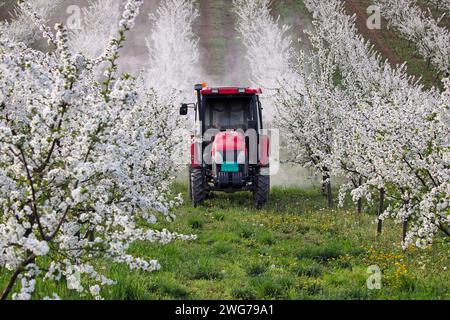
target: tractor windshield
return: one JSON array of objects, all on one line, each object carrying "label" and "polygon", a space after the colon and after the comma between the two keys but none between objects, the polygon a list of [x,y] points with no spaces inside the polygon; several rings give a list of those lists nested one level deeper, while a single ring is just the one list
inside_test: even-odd
[{"label": "tractor windshield", "polygon": [[205,124],[207,129],[215,128],[223,131],[232,129],[233,130],[241,129],[245,131],[247,128],[247,121],[250,110],[251,100],[250,98],[212,98],[206,100],[205,119]]}]

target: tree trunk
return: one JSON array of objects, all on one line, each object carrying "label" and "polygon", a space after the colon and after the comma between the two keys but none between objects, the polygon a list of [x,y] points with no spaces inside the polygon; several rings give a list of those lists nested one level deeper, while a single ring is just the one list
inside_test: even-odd
[{"label": "tree trunk", "polygon": [[357,203],[357,211],[358,215],[361,215],[362,213],[362,199],[359,199]]},{"label": "tree trunk", "polygon": [[445,233],[446,236],[450,236],[450,225],[447,225],[447,227],[443,226],[445,225],[440,225],[440,227],[439,227],[442,232]]},{"label": "tree trunk", "polygon": [[408,219],[405,219],[403,222],[402,238],[403,242],[405,241],[407,233],[408,225]]},{"label": "tree trunk", "polygon": [[322,193],[325,197],[327,194],[327,178],[328,180],[327,176],[328,176],[325,172],[322,177]]},{"label": "tree trunk", "polygon": [[6,300],[11,292],[16,282],[19,275],[23,272],[27,265],[31,263],[35,260],[35,256],[31,255],[28,259],[22,262],[21,264],[16,270],[11,277],[6,287],[2,293],[0,299],[1,300]]},{"label": "tree trunk", "polygon": [[18,277],[23,270],[21,266],[14,272],[8,283],[1,296],[0,300],[6,300],[8,297]]},{"label": "tree trunk", "polygon": [[87,235],[88,241],[93,242],[94,242],[95,238],[95,235],[94,230],[91,230],[87,232]]},{"label": "tree trunk", "polygon": [[[360,198],[359,200],[358,198],[357,207],[357,211],[358,215],[361,215],[362,213],[362,206],[363,208],[362,198]],[[362,177],[359,177],[358,184],[359,188],[362,184]]]},{"label": "tree trunk", "polygon": [[329,180],[327,184],[327,193],[328,207],[331,208],[333,207],[333,203],[332,188],[331,181]]},{"label": "tree trunk", "polygon": [[327,198],[327,203],[329,208],[332,208],[333,206],[333,200],[332,191],[331,178],[329,172],[327,168],[324,168],[323,180],[322,185],[323,191]]},{"label": "tree trunk", "polygon": [[378,218],[377,233],[379,236],[382,232],[382,221],[380,217],[382,214],[384,210],[385,188],[381,188],[379,191],[379,201],[378,214]]}]

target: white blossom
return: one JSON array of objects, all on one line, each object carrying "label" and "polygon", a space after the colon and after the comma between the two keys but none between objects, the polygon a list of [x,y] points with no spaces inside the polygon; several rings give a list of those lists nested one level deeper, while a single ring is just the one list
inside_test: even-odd
[{"label": "white blossom", "polygon": [[[101,274],[89,262],[96,258],[127,264],[130,268],[151,272],[162,268],[157,261],[131,256],[128,251],[131,244],[138,240],[164,244],[177,240],[193,240],[196,236],[147,229],[141,226],[142,218],[155,223],[157,212],[166,217],[172,217],[174,208],[181,203],[180,197],[172,195],[171,185],[177,168],[172,161],[173,141],[168,127],[160,113],[167,108],[169,99],[158,97],[154,88],[147,88],[142,76],[117,75],[118,52],[125,43],[125,34],[133,25],[142,1],[128,0],[122,16],[123,20],[104,50],[98,50],[95,55],[72,52],[70,33],[61,24],[55,27],[55,33],[42,24],[43,20],[24,3],[24,8],[54,45],[55,50],[45,54],[0,34],[0,179],[0,269],[5,268],[22,276],[20,293],[6,291],[5,295],[18,299],[32,299],[37,281],[66,281],[67,288],[82,293],[88,292],[100,300],[99,290],[104,286],[114,285],[114,281]],[[105,81],[98,83],[98,71],[105,68]]]},{"label": "white blossom", "polygon": [[[419,54],[425,59],[432,63],[440,73],[450,72],[450,31],[443,27],[439,26],[440,21],[445,17],[443,15],[439,20],[435,20],[430,12],[425,11],[419,7],[416,0],[376,0],[374,4],[378,5],[383,16],[388,22],[390,27],[392,27],[399,31],[406,39],[412,41],[415,45]],[[450,9],[450,2],[446,0],[443,3]]]},{"label": "white blossom", "polygon": [[357,31],[354,17],[347,16],[342,2],[337,0],[326,1],[306,0],[305,3],[313,15],[316,35],[329,45],[330,54],[342,79],[340,84],[335,86],[344,92],[345,100],[340,93],[335,95],[335,113],[339,121],[334,130],[331,155],[329,163],[335,173],[347,176],[352,183],[343,186],[346,191],[351,191],[355,201],[363,197],[370,200],[374,192],[381,188],[386,189],[387,195],[392,204],[380,218],[392,217],[400,223],[408,220],[408,232],[403,246],[416,242],[422,246],[426,243],[431,243],[434,235],[448,224],[448,206],[450,173],[449,152],[449,108],[450,104],[448,79],[444,81],[445,91],[440,94],[436,89],[426,90],[419,84],[406,74],[404,65],[393,69],[387,62],[382,62],[379,56]]}]

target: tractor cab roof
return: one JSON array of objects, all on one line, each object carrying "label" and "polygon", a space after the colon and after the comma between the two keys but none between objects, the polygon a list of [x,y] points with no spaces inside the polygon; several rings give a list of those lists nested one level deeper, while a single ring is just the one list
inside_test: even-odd
[{"label": "tractor cab roof", "polygon": [[258,88],[244,87],[217,87],[213,88],[207,87],[203,87],[200,92],[203,96],[216,95],[251,95],[262,94],[262,89]]}]

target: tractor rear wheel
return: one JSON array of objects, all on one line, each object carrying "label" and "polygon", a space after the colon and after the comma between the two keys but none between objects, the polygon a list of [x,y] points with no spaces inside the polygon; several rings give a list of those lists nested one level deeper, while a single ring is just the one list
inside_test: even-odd
[{"label": "tractor rear wheel", "polygon": [[203,172],[201,169],[192,169],[190,175],[190,192],[192,201],[194,206],[197,206],[203,202],[206,198],[207,193],[205,180]]},{"label": "tractor rear wheel", "polygon": [[191,200],[193,199],[192,194],[192,189],[191,176],[192,172],[191,174],[191,168],[189,168],[189,172],[188,177],[189,175],[188,189],[189,199]]},{"label": "tractor rear wheel", "polygon": [[270,192],[270,176],[268,175],[264,175],[260,172],[256,178],[255,181],[255,188],[253,192],[254,204],[257,209],[261,209],[268,201],[269,196]]}]

